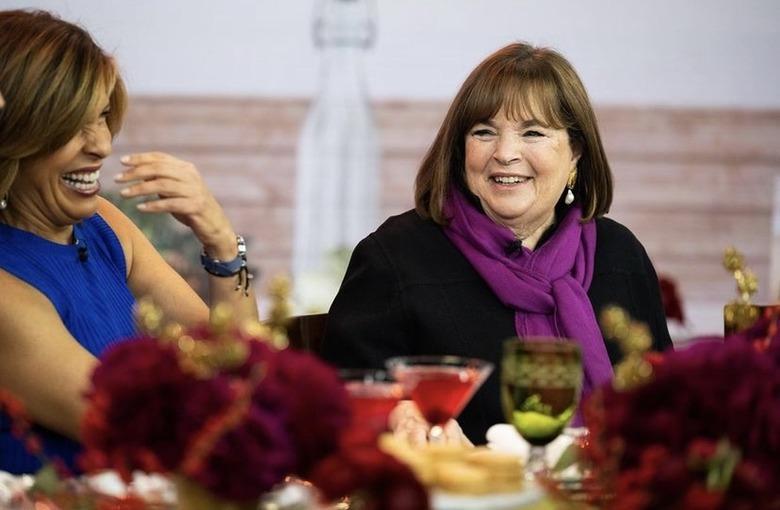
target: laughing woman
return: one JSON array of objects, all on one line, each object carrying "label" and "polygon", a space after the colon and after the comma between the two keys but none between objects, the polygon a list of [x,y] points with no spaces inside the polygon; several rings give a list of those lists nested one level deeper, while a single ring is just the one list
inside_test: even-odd
[{"label": "laughing woman", "polygon": [[[98,357],[107,347],[135,333],[132,312],[137,297],[148,296],[161,305],[166,316],[185,325],[207,320],[210,309],[162,258],[135,225],[124,214],[98,195],[103,161],[112,153],[112,140],[120,128],[126,101],[125,89],[113,61],[83,29],[42,11],[0,11],[0,86],[7,104],[0,112],[0,350],[0,386],[17,395],[26,406],[43,441],[44,453],[61,458],[72,468],[79,448],[79,424],[84,411],[82,396]],[[236,291],[236,279],[246,279],[244,244],[192,164],[162,153],[150,152],[122,157],[123,170],[119,177],[123,197],[146,197],[142,212],[169,213],[191,229],[204,248],[204,266],[213,276],[208,277],[211,302],[231,303],[238,318],[257,318],[254,294],[246,287]],[[39,463],[10,432],[8,417],[0,414],[0,469],[20,474],[37,470]]]}]

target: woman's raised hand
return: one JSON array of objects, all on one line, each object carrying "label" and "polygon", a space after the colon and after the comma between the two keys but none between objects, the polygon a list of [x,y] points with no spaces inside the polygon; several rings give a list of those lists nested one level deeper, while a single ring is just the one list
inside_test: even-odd
[{"label": "woman's raised hand", "polygon": [[119,192],[124,198],[149,197],[147,201],[138,204],[138,209],[145,212],[170,213],[179,221],[190,228],[203,245],[209,255],[217,259],[228,260],[235,256],[235,235],[229,221],[222,208],[205,184],[197,168],[191,163],[161,152],[147,152],[123,156],[120,161],[127,168],[114,178],[116,182],[129,184]]}]

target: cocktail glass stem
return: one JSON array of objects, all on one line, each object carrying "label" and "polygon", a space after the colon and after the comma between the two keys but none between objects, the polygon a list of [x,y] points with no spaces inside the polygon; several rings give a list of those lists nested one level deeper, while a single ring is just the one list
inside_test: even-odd
[{"label": "cocktail glass stem", "polygon": [[428,438],[430,443],[439,443],[443,442],[444,438],[444,428],[440,425],[433,425],[430,429],[428,434],[429,438]]},{"label": "cocktail glass stem", "polygon": [[546,462],[546,446],[535,446],[531,445],[528,459],[524,474],[525,479],[531,481],[536,480],[539,476],[547,473],[548,469]]}]

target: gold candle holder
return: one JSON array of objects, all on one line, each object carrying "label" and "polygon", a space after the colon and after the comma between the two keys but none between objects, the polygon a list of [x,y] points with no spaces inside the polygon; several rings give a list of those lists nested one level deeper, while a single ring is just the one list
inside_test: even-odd
[{"label": "gold candle holder", "polygon": [[756,322],[760,314],[760,308],[752,304],[752,296],[758,291],[758,280],[754,273],[746,266],[743,255],[734,247],[729,247],[724,251],[723,265],[733,276],[736,282],[738,298],[724,306],[724,331],[726,335],[748,328]]}]

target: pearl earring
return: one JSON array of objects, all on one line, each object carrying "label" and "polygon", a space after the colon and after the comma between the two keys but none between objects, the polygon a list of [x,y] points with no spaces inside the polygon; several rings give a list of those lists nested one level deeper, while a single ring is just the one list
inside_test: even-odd
[{"label": "pearl earring", "polygon": [[8,194],[6,193],[0,200],[0,210],[3,210],[7,208],[8,202]]},{"label": "pearl earring", "polygon": [[566,205],[571,205],[573,202],[575,197],[574,196],[572,188],[568,187],[567,188],[566,197],[565,195],[564,201]]},{"label": "pearl earring", "polygon": [[564,201],[566,205],[571,205],[575,198],[573,191],[574,185],[575,187],[577,172],[576,174],[576,167],[571,173],[568,179],[566,187],[567,189]]}]

